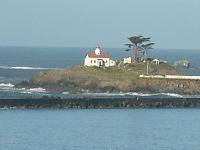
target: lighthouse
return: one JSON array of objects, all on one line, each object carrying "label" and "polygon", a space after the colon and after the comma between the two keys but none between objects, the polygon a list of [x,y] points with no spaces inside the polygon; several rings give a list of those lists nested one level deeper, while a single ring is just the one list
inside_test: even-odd
[{"label": "lighthouse", "polygon": [[101,53],[101,50],[99,44],[98,44],[95,50],[95,54],[98,55],[102,54]]},{"label": "lighthouse", "polygon": [[95,50],[94,48],[94,50],[87,53],[85,57],[85,60],[84,65],[86,66],[90,66],[105,67],[115,66],[116,64],[116,62],[110,59],[110,55],[108,53],[102,52],[101,51],[100,47],[98,44]]}]

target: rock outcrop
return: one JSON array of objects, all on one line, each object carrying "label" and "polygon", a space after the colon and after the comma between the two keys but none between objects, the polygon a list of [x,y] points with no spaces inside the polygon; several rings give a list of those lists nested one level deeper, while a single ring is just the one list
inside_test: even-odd
[{"label": "rock outcrop", "polygon": [[191,95],[200,94],[200,80],[196,80],[172,79],[139,79],[137,83],[137,85],[135,91],[152,92],[157,92],[161,93],[164,92],[171,93],[186,94]]}]

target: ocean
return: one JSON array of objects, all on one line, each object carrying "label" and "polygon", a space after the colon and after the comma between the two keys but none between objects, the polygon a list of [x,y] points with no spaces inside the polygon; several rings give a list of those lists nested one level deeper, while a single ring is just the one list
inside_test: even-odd
[{"label": "ocean", "polygon": [[[61,69],[76,65],[84,64],[84,59],[86,52],[87,52],[95,48],[77,48],[71,47],[73,48],[67,47],[0,47],[0,98],[19,98],[36,97],[40,97],[45,95],[50,96],[59,96],[63,97],[67,96],[67,92],[63,94],[61,93],[50,93],[44,89],[41,89],[40,87],[32,89],[17,89],[13,86],[24,80],[28,80],[35,74],[40,71],[46,71],[54,69]],[[165,50],[153,49],[155,50],[150,50],[148,55],[152,57],[161,59],[166,61],[171,64],[178,60],[186,60],[190,61],[193,66],[192,68],[183,70],[186,74],[195,75],[200,75],[200,66],[199,62],[200,50],[177,50],[175,49]],[[102,48],[102,50],[110,53],[113,60],[119,60],[127,56],[131,54],[125,51],[125,48]],[[169,93],[154,93],[159,94],[169,96]],[[129,94],[135,96],[133,95],[139,96],[138,92]]]},{"label": "ocean", "polygon": [[3,150],[194,150],[199,149],[200,145],[199,141],[200,137],[200,118],[199,120],[200,113],[200,109],[106,109],[64,110],[65,109],[57,110],[47,110],[43,109],[31,110],[16,110],[0,110],[0,149]]}]

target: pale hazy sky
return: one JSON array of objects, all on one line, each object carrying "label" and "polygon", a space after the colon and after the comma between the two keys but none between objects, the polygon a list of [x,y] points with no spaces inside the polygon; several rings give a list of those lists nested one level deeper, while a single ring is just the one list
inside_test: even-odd
[{"label": "pale hazy sky", "polygon": [[128,36],[139,34],[152,37],[153,42],[157,43],[155,47],[160,48],[173,48],[200,49],[200,0],[0,0],[0,45],[31,46],[53,46],[94,47],[98,42],[104,47],[124,47]]}]

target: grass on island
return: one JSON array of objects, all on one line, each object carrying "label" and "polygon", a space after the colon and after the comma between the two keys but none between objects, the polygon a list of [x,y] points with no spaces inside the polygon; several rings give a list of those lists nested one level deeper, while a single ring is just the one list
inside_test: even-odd
[{"label": "grass on island", "polygon": [[[94,90],[95,91],[98,89],[103,89],[106,91],[129,91],[133,89],[139,77],[139,75],[147,73],[146,72],[146,63],[137,63],[133,64],[110,67],[108,68],[94,67],[76,66],[62,70],[54,70],[46,72],[40,72],[33,77],[29,82],[32,86],[36,85],[36,87],[40,86],[50,90],[62,91],[67,90],[74,89],[72,90],[77,89],[77,91],[88,90],[90,91]],[[159,65],[157,65],[150,63],[149,68],[149,72],[152,74],[178,74],[178,73],[173,67],[163,63]]]}]

